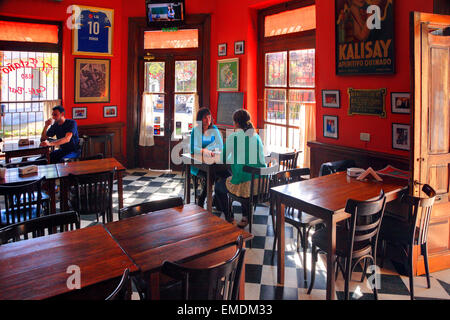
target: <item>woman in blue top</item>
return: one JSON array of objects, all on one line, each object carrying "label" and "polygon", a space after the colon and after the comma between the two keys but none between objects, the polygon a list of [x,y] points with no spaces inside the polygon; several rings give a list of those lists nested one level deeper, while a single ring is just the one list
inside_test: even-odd
[{"label": "woman in blue top", "polygon": [[[217,127],[213,123],[211,114],[208,108],[201,108],[197,114],[196,120],[197,124],[193,129],[191,133],[191,154],[202,154],[207,157],[214,157],[214,150],[218,150],[221,152],[223,148],[223,139]],[[197,168],[191,167],[191,174],[201,179],[202,190],[198,200],[198,205],[203,207],[205,200],[207,191],[206,184],[206,174]]]}]

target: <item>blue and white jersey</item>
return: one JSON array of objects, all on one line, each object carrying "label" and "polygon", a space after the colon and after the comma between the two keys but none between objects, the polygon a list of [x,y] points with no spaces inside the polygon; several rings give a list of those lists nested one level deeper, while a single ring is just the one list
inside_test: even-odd
[{"label": "blue and white jersey", "polygon": [[80,28],[78,31],[78,51],[88,52],[109,53],[109,37],[112,25],[106,14],[102,12],[95,12],[88,10],[82,10],[80,16]]}]

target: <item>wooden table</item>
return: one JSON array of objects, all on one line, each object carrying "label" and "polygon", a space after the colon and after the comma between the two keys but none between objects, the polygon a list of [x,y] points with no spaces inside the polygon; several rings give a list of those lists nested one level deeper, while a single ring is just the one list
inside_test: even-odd
[{"label": "wooden table", "polygon": [[5,143],[2,151],[5,153],[5,162],[10,164],[11,158],[29,156],[43,154],[47,159],[48,163],[50,163],[50,152],[53,147],[47,146],[40,146],[39,140],[35,140],[34,144],[23,146],[19,146],[18,143]]},{"label": "wooden table", "polygon": [[35,181],[45,177],[48,184],[48,191],[50,198],[50,212],[55,214],[56,210],[55,182],[59,177],[57,169],[56,164],[51,164],[47,165],[41,165],[37,166],[38,172],[33,174],[25,175],[19,175],[19,171],[18,168],[10,168],[6,169],[5,179],[0,179],[0,185],[4,185],[11,184]]},{"label": "wooden table", "polygon": [[359,181],[354,178],[347,177],[346,172],[341,172],[335,174],[272,188],[271,193],[276,204],[276,218],[278,243],[277,278],[277,283],[284,284],[285,240],[285,225],[284,210],[285,206],[293,207],[304,212],[323,219],[327,227],[329,240],[327,260],[327,299],[334,299],[335,291],[335,277],[332,260],[336,250],[336,223],[350,217],[344,210],[346,205],[347,199],[353,199],[363,201],[376,199],[379,195],[382,188],[385,192],[387,202],[394,200],[398,197],[402,190],[406,189],[408,181],[399,179],[383,176],[383,182],[367,181]]},{"label": "wooden table", "polygon": [[218,250],[231,245],[235,243],[239,235],[243,236],[246,241],[252,239],[253,235],[215,216],[194,204],[188,204],[181,207],[173,208],[105,224],[105,227],[137,266],[147,275],[159,271],[164,261],[184,262]]},{"label": "wooden table", "polygon": [[79,175],[97,173],[110,171],[116,168],[116,178],[118,182],[119,209],[123,207],[123,184],[122,177],[123,173],[126,169],[121,163],[114,158],[105,158],[107,159],[102,159],[61,163],[56,164],[56,166],[61,185],[61,210],[64,211],[68,210],[68,201],[67,197],[68,193],[67,188],[67,182],[66,180],[70,174]]},{"label": "wooden table", "polygon": [[207,181],[206,185],[207,187],[207,210],[212,213],[212,195],[213,185],[216,176],[216,172],[224,171],[229,168],[227,164],[223,164],[222,160],[222,156],[223,155],[219,154],[214,157],[206,157],[199,154],[182,154],[182,160],[185,165],[185,203],[188,204],[190,203],[190,188],[191,172],[190,168],[192,166],[206,173]]},{"label": "wooden table", "polygon": [[[99,284],[115,279],[120,279],[125,268],[129,268],[131,272],[139,271],[137,267],[122,250],[105,229],[103,225],[97,225],[91,227],[8,244],[0,246],[0,300],[44,299],[67,294],[77,294],[90,289],[92,285]],[[70,290],[67,285],[67,279],[74,273],[67,273],[68,267],[74,265],[80,267],[81,283],[81,290]],[[101,299],[107,298],[102,296],[95,297]]]}]

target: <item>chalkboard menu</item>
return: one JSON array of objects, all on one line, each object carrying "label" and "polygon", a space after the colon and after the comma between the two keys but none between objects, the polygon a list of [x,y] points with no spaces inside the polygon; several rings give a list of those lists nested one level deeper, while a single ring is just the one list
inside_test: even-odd
[{"label": "chalkboard menu", "polygon": [[385,88],[372,90],[356,89],[348,88],[349,102],[349,110],[348,114],[351,115],[357,114],[362,115],[374,115],[378,116],[382,118],[386,118],[385,104],[386,90]]},{"label": "chalkboard menu", "polygon": [[217,123],[225,125],[234,125],[233,121],[232,116],[235,111],[243,108],[244,104],[244,92],[219,92],[218,104],[217,111]]}]

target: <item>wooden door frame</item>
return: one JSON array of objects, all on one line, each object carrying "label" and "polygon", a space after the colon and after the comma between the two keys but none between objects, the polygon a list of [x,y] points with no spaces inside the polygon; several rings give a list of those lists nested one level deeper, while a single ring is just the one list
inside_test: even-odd
[{"label": "wooden door frame", "polygon": [[[139,60],[144,59],[139,54],[144,52],[143,46],[144,44],[143,37],[144,31],[153,30],[147,26],[147,22],[145,17],[133,17],[128,19],[128,58],[127,67],[128,71],[127,76],[127,163],[127,168],[135,168],[138,162],[138,154],[136,146],[138,145],[139,129],[141,110],[141,100],[139,96]],[[199,92],[199,100],[202,105],[210,105],[210,51],[211,19],[209,14],[186,15],[185,24],[181,27],[187,27],[192,26],[199,29],[199,39],[202,52],[202,75],[201,92]]]}]

